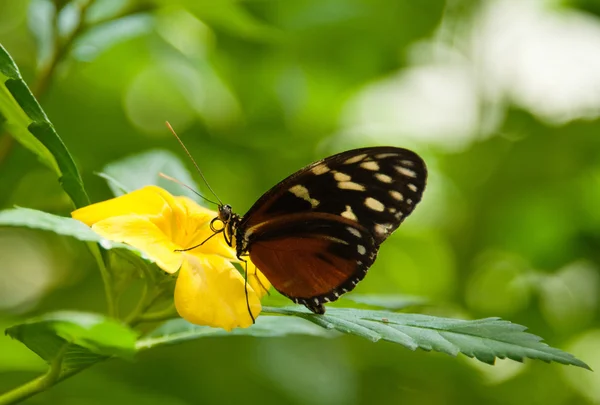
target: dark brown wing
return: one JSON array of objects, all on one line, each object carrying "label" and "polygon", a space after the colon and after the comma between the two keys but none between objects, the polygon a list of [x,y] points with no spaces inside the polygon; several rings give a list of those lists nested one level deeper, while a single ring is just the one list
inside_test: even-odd
[{"label": "dark brown wing", "polygon": [[375,259],[377,252],[377,246],[368,231],[352,221],[328,214],[301,214],[288,215],[268,223],[253,232],[249,246],[250,258],[279,292],[296,302],[303,304],[315,312],[324,313],[323,303],[337,300],[340,295],[353,289],[364,276]]},{"label": "dark brown wing", "polygon": [[422,159],[415,153],[406,149],[393,147],[373,147],[352,150],[331,156],[307,166],[282,181],[262,196],[251,208],[243,218],[239,229],[249,229],[280,216],[292,213],[309,212],[328,213],[356,221],[369,230],[378,244],[387,238],[413,210],[415,206],[420,200],[425,186],[427,174],[426,167]]}]

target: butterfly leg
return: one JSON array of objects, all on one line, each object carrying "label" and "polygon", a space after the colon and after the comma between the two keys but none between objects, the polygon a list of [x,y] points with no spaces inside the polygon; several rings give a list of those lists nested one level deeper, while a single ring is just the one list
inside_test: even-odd
[{"label": "butterfly leg", "polygon": [[244,282],[245,280],[244,287],[245,295],[247,307],[248,312],[252,320],[253,325],[256,321],[252,313],[249,302],[248,291],[248,264],[247,260],[243,259],[244,258],[238,256],[238,259],[241,260],[244,264]]},{"label": "butterfly leg", "polygon": [[253,275],[260,286],[265,292],[269,297],[271,295],[269,290],[262,282],[260,278],[257,274],[258,269],[255,265],[255,271],[253,274]]},{"label": "butterfly leg", "polygon": [[175,249],[174,252],[184,252],[192,250],[197,248],[203,245],[207,242],[212,238],[222,232],[222,230],[214,233],[207,238],[202,242],[194,246],[188,248],[182,249]]}]

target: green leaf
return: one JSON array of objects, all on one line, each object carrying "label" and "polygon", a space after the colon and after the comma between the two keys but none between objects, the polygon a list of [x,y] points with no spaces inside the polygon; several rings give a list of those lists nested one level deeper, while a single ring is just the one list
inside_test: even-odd
[{"label": "green leaf", "polygon": [[316,326],[304,320],[290,317],[272,316],[261,316],[257,319],[255,324],[248,328],[238,328],[228,332],[222,329],[203,326],[194,325],[182,319],[176,319],[168,321],[164,323],[156,329],[138,341],[136,346],[140,350],[148,349],[163,345],[175,344],[204,337],[219,336],[243,336],[266,337],[281,337],[291,335],[306,335],[326,337],[335,336],[335,333]]},{"label": "green leaf", "polygon": [[171,152],[164,150],[154,150],[131,156],[105,166],[103,171],[100,175],[108,180],[108,184],[114,195],[118,196],[124,194],[124,192],[130,192],[148,185],[156,185],[165,189],[175,195],[185,195],[195,200],[198,198],[194,193],[182,186],[159,176],[160,172],[168,175],[197,190],[197,186],[189,172],[178,157]]},{"label": "green leaf", "polygon": [[95,174],[107,181],[109,187],[112,191],[115,196],[118,196],[129,193],[131,191],[128,187],[123,184],[118,180],[107,174],[102,172]]},{"label": "green leaf", "polygon": [[[71,53],[75,58],[89,63],[103,53],[116,45],[152,32],[155,22],[152,15],[132,15],[92,26],[80,36],[75,43]],[[95,4],[101,4],[101,1]],[[106,5],[110,2],[104,2]]]},{"label": "green leaf", "polygon": [[83,223],[72,218],[64,217],[55,215],[41,211],[25,208],[18,207],[12,209],[0,211],[0,225],[5,226],[15,226],[50,231],[60,235],[69,236],[82,241],[99,243],[101,247],[108,250],[117,248],[129,250],[139,256],[143,256],[142,252],[128,245],[120,243],[109,241],[103,238]]},{"label": "green leaf", "polygon": [[0,226],[15,226],[54,232],[60,235],[69,236],[81,241],[88,242],[88,248],[97,261],[101,262],[99,246],[106,250],[111,250],[121,259],[133,264],[134,266],[118,267],[114,262],[110,270],[115,270],[112,275],[115,285],[112,287],[117,289],[130,281],[136,270],[143,266],[147,266],[160,275],[166,274],[149,259],[145,253],[127,244],[110,241],[101,237],[85,224],[74,219],[50,214],[42,211],[18,207],[13,209],[0,211]]},{"label": "green leaf", "polygon": [[395,294],[361,294],[353,293],[344,296],[344,299],[360,304],[363,304],[393,311],[415,306],[426,304],[427,299],[423,297]]},{"label": "green leaf", "polygon": [[540,337],[525,332],[526,327],[496,318],[488,318],[476,320],[465,320],[445,318],[416,314],[392,313],[394,312],[329,307],[326,315],[316,315],[298,307],[287,307],[281,308],[265,307],[262,312],[296,316],[310,321],[327,329],[334,329],[341,332],[361,336],[376,342],[381,339],[400,344],[412,350],[419,348],[429,351],[434,350],[454,356],[461,353],[489,364],[494,364],[496,358],[507,358],[521,362],[526,358],[537,359],[547,362],[553,361],[564,364],[590,369],[588,365],[570,354],[549,346],[541,341]]},{"label": "green leaf", "polygon": [[74,162],[69,152],[44,112],[22,78],[15,63],[5,49],[0,44],[0,114],[4,119],[3,128],[7,131],[19,142],[39,157],[40,161],[54,171],[59,177],[59,181],[65,191],[70,197],[76,207],[81,207],[89,204],[89,199],[84,188],[82,179]]},{"label": "green leaf", "polygon": [[19,340],[48,363],[55,361],[57,357],[62,356],[62,374],[80,368],[85,367],[112,356],[131,359],[136,352],[135,344],[137,333],[126,326],[117,321],[98,314],[64,311],[44,315],[6,329],[5,333],[15,339]]}]

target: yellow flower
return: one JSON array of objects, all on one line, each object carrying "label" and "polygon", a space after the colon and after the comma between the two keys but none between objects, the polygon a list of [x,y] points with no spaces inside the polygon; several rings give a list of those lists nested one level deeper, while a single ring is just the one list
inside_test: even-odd
[{"label": "yellow flower", "polygon": [[[175,305],[180,316],[194,324],[218,327],[228,330],[238,327],[248,327],[253,323],[248,310],[244,288],[244,279],[231,262],[238,261],[232,248],[227,245],[223,237],[217,235],[201,246],[186,252],[175,251],[198,245],[211,236],[210,221],[217,216],[216,212],[200,206],[187,197],[175,197],[157,186],[148,186],[125,195],[79,209],[72,213],[73,218],[85,223],[104,238],[128,244],[141,250],[162,269],[170,275],[179,271],[175,289]],[[261,310],[260,299],[271,285],[249,260],[248,265],[248,301],[252,314],[256,318]]]}]

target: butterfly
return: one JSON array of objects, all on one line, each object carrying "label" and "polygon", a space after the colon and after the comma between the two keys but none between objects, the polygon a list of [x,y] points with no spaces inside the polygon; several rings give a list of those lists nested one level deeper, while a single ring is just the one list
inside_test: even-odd
[{"label": "butterfly", "polygon": [[420,201],[426,184],[427,170],[424,161],[415,153],[406,149],[394,147],[370,147],[346,151],[312,163],[281,181],[259,198],[243,217],[233,213],[231,205],[219,204],[217,220],[223,223],[221,228],[211,227],[215,232],[222,232],[228,245],[234,248],[239,259],[249,256],[251,260],[280,293],[317,314],[325,314],[324,304],[338,299],[341,295],[350,291],[363,279],[376,258],[380,245],[394,232]]}]

